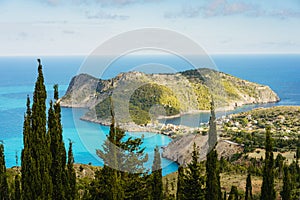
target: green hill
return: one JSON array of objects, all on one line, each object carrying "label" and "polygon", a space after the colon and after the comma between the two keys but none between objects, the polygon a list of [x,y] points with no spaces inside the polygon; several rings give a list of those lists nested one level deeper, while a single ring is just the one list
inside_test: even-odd
[{"label": "green hill", "polygon": [[238,106],[247,104],[275,102],[280,100],[277,94],[267,86],[247,81],[224,73],[209,69],[205,69],[190,70],[172,74],[146,74],[139,72],[134,72],[122,73],[112,79],[106,80],[98,79],[85,74],[81,74],[73,78],[65,95],[61,100],[61,105],[67,107],[80,107],[89,108],[89,112],[82,118],[86,120],[107,124],[110,122],[110,105],[109,96],[113,102],[116,119],[119,123],[128,123],[133,122],[137,124],[146,124],[160,116],[172,116],[189,112],[193,112],[203,110],[209,110],[211,97],[213,95],[217,109],[222,109],[231,110]]}]

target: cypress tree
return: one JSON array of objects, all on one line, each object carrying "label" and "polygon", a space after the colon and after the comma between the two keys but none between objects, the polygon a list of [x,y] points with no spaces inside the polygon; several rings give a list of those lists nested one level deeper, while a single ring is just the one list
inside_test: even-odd
[{"label": "cypress tree", "polygon": [[4,147],[2,143],[0,143],[0,200],[8,200],[9,198],[8,187],[7,178],[5,162],[4,149]]},{"label": "cypress tree", "polygon": [[206,199],[213,200],[221,200],[222,198],[222,194],[220,184],[219,165],[218,161],[217,152],[214,148],[207,156],[206,167],[206,178],[207,176],[206,183]]},{"label": "cypress tree", "polygon": [[291,199],[291,195],[292,187],[291,178],[290,174],[289,169],[286,165],[284,168],[283,188],[281,192],[281,194],[282,200],[289,200]]},{"label": "cypress tree", "polygon": [[265,152],[265,158],[263,172],[263,181],[261,189],[261,195],[260,199],[263,200],[275,200],[275,196],[274,181],[274,165],[273,152],[273,148],[272,144],[270,128],[268,127],[266,130]]},{"label": "cypress tree", "polygon": [[30,171],[36,171],[35,167],[36,167],[34,160],[31,156],[32,151],[30,149],[32,137],[31,128],[31,116],[30,99],[28,95],[27,98],[27,110],[24,118],[23,133],[23,138],[24,148],[22,151],[21,157],[22,163],[21,161],[22,168],[21,166],[21,171],[22,177],[21,175],[22,193],[22,197],[24,200],[28,199],[33,199],[34,195],[32,190],[31,187],[33,184],[34,179],[35,175],[30,173],[32,172]]},{"label": "cypress tree", "polygon": [[33,96],[32,113],[32,129],[33,139],[31,144],[35,144],[32,148],[33,155],[32,155],[35,160],[36,164],[36,172],[30,172],[32,173],[36,173],[37,178],[33,183],[31,188],[35,191],[36,199],[51,199],[52,191],[52,181],[50,176],[51,158],[51,154],[49,154],[49,139],[47,136],[46,126],[47,122],[46,115],[46,103],[47,95],[44,83],[44,78],[42,70],[42,67],[40,59],[38,59],[38,75]]},{"label": "cypress tree", "polygon": [[14,195],[15,199],[14,197],[15,200],[20,200],[21,198],[21,194],[20,181],[20,177],[21,176],[17,175],[15,177],[15,191]]},{"label": "cypress tree", "polygon": [[216,120],[214,108],[214,103],[212,100],[211,107],[211,115],[209,123],[209,127],[208,144],[209,145],[207,157],[206,162],[206,199],[209,200],[220,200],[222,199],[222,195],[220,183],[220,169],[217,152],[215,148],[217,141],[217,135]]},{"label": "cypress tree", "polygon": [[239,200],[239,196],[238,191],[236,186],[232,186],[231,189],[228,200]]},{"label": "cypress tree", "polygon": [[52,162],[50,170],[50,172],[52,179],[53,189],[52,198],[57,199],[65,199],[64,195],[64,191],[63,189],[64,187],[62,181],[64,177],[63,176],[65,171],[64,167],[65,167],[61,161],[61,157],[59,147],[59,142],[57,128],[57,122],[55,114],[53,108],[53,104],[51,100],[50,102],[50,106],[48,112],[48,134],[50,137],[50,149],[52,157]]},{"label": "cypress tree", "polygon": [[27,112],[24,119],[23,138],[24,148],[22,152],[22,178],[21,180],[23,189],[22,190],[22,197],[24,200],[29,199],[52,199],[52,180],[50,175],[51,159],[51,155],[49,152],[50,144],[49,138],[47,134],[46,127],[47,120],[46,119],[46,100],[47,96],[45,88],[41,62],[38,58],[38,75],[34,90],[33,99],[32,109],[30,111],[30,103],[27,99]]},{"label": "cypress tree", "polygon": [[183,191],[184,191],[184,199],[195,200],[200,200],[205,198],[203,186],[204,184],[204,179],[201,173],[202,169],[200,164],[198,161],[199,157],[199,153],[195,143],[194,142],[192,156],[192,161],[188,164],[185,176],[184,177],[184,181],[185,183]]},{"label": "cypress tree", "polygon": [[298,163],[294,160],[288,167],[289,168],[289,172],[291,181],[291,199],[296,199],[300,197],[300,186],[299,188],[300,181],[298,181],[299,179],[300,174],[299,171],[299,167]]},{"label": "cypress tree", "polygon": [[21,183],[22,187],[21,195],[23,200],[40,199],[74,199],[76,176],[72,174],[70,166],[73,166],[73,155],[70,155],[70,159],[66,170],[66,151],[62,135],[61,112],[58,91],[58,85],[54,85],[54,96],[55,102],[50,102],[48,113],[48,121],[46,118],[46,99],[47,97],[41,63],[40,59],[38,59],[38,75],[34,90],[32,108],[30,105],[30,98],[27,96],[27,110],[24,117],[23,136],[24,149],[22,151]]},{"label": "cypress tree", "polygon": [[184,198],[184,193],[183,191],[185,186],[184,183],[184,168],[181,166],[180,165],[178,169],[177,184],[177,189],[176,196],[177,200],[183,200]]},{"label": "cypress tree", "polygon": [[163,199],[169,199],[169,180],[170,179],[166,178],[165,189],[163,193]]},{"label": "cypress tree", "polygon": [[276,173],[279,178],[280,178],[281,180],[284,166],[284,163],[285,157],[281,156],[283,155],[279,153],[276,158],[275,161],[275,168],[279,169],[275,171],[278,173]]},{"label": "cypress tree", "polygon": [[296,150],[296,162],[297,160],[297,163],[300,158],[300,147],[298,146]]},{"label": "cypress tree", "polygon": [[50,173],[52,178],[53,190],[52,198],[57,199],[62,199],[60,200],[66,199],[65,194],[68,192],[66,172],[66,152],[62,134],[61,116],[61,112],[60,105],[58,99],[58,85],[54,85],[54,99],[57,101],[53,104],[50,100],[50,106],[48,112],[48,134],[50,138],[50,148],[52,159],[52,161]]},{"label": "cypress tree", "polygon": [[67,173],[67,179],[68,183],[66,193],[66,199],[72,200],[75,199],[76,195],[76,174],[73,166],[74,164],[74,160],[72,148],[72,143],[73,142],[69,141],[68,159],[67,166],[67,170],[66,175]]},{"label": "cypress tree", "polygon": [[227,193],[228,192],[224,191],[223,196],[223,200],[227,200]]},{"label": "cypress tree", "polygon": [[162,176],[161,159],[159,149],[156,145],[156,147],[154,150],[154,159],[152,167],[152,176],[151,174],[152,182],[152,193],[151,198],[154,200],[158,200],[163,199],[163,189]]},{"label": "cypress tree", "polygon": [[297,144],[296,155],[296,161],[298,164],[298,160],[300,159],[300,136],[298,136]]},{"label": "cypress tree", "polygon": [[250,173],[248,173],[246,181],[246,187],[245,200],[252,200],[252,188],[251,177]]},{"label": "cypress tree", "polygon": [[209,152],[216,146],[217,140],[217,132],[216,123],[215,108],[213,99],[212,98],[211,105],[211,115],[209,120],[209,124],[208,141],[208,152]]}]

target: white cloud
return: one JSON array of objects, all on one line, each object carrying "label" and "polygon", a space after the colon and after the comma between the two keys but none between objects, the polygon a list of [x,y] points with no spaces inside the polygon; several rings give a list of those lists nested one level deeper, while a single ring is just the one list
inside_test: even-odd
[{"label": "white cloud", "polygon": [[129,18],[129,16],[127,15],[123,15],[108,13],[103,11],[99,11],[95,13],[87,12],[86,13],[86,17],[89,19],[102,19],[119,20],[125,20]]},{"label": "white cloud", "polygon": [[108,6],[112,6],[121,7],[133,4],[155,3],[162,1],[164,0],[40,0],[40,1],[52,6],[69,5],[93,5]]},{"label": "white cloud", "polygon": [[199,16],[208,18],[211,17],[225,16],[238,15],[249,17],[276,17],[281,19],[292,18],[296,18],[300,17],[300,11],[290,7],[275,8],[269,7],[271,8],[263,8],[260,4],[256,3],[248,3],[251,1],[240,1],[218,0],[214,0],[212,1],[208,1],[207,3],[199,5],[186,5],[182,6],[181,10],[173,12],[166,12],[165,15],[166,18],[190,18],[199,17]]}]

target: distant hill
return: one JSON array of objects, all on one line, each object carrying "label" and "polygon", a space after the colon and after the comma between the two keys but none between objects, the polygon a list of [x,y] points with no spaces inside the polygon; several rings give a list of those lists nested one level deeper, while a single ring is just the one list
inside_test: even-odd
[{"label": "distant hill", "polygon": [[133,122],[137,124],[145,124],[160,116],[171,116],[203,110],[209,110],[211,94],[214,98],[217,108],[222,108],[228,110],[234,109],[235,107],[250,104],[276,102],[280,100],[276,93],[267,86],[251,82],[220,72],[210,69],[202,68],[171,74],[147,74],[140,72],[132,72],[122,73],[111,79],[107,80],[98,79],[86,74],[81,74],[72,78],[67,91],[61,100],[61,105],[65,107],[78,107],[89,108],[90,111],[83,117],[83,119],[109,125],[110,119],[110,102],[109,97],[112,97],[116,119],[120,123],[126,123]]}]

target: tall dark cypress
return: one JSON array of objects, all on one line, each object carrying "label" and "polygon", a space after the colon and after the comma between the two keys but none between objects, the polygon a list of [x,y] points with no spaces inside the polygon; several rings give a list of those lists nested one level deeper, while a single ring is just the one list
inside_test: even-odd
[{"label": "tall dark cypress", "polygon": [[227,200],[227,194],[226,189],[223,194],[223,200]]},{"label": "tall dark cypress", "polygon": [[161,159],[159,149],[156,145],[156,147],[154,150],[154,159],[152,167],[151,181],[152,183],[152,192],[151,199],[156,200],[164,199],[163,198],[163,189],[162,176]]},{"label": "tall dark cypress", "polygon": [[200,200],[204,199],[205,195],[204,194],[204,178],[202,174],[201,173],[203,170],[198,160],[199,158],[199,152],[197,148],[195,143],[194,142],[192,156],[192,161],[188,164],[184,178],[185,183],[183,191],[184,191],[184,199],[195,200]]},{"label": "tall dark cypress", "polygon": [[300,136],[298,136],[297,144],[296,153],[296,161],[298,164],[298,160],[300,159]]},{"label": "tall dark cypress", "polygon": [[66,170],[65,171],[66,163],[66,152],[62,134],[61,115],[61,111],[59,102],[58,89],[58,85],[54,85],[54,97],[55,101],[54,106],[51,100],[50,105],[48,112],[48,134],[50,138],[50,148],[52,159],[52,161],[50,173],[52,178],[53,190],[52,198],[57,199],[66,199],[65,195],[68,191],[67,183]]},{"label": "tall dark cypress", "polygon": [[[23,139],[24,144],[24,148],[22,152],[22,173],[22,187],[24,187],[24,190],[22,190],[22,197],[24,200],[29,199],[52,199],[52,180],[49,173],[51,165],[51,155],[49,152],[49,137],[47,136],[46,127],[47,120],[46,119],[46,100],[47,96],[45,88],[41,62],[38,58],[38,75],[34,90],[33,99],[32,109],[30,112],[27,105],[27,112],[24,120]],[[27,99],[27,104],[29,102]]]},{"label": "tall dark cypress", "polygon": [[214,148],[214,150],[210,151],[208,155],[207,154],[206,169],[206,177],[207,175],[206,182],[206,199],[209,200],[220,200],[222,199],[222,195],[220,183],[220,168],[218,160],[217,152]]},{"label": "tall dark cypress", "polygon": [[184,191],[183,193],[184,187],[184,170],[183,166],[179,166],[178,171],[177,182],[177,186],[176,199],[179,200],[183,200],[184,198]]},{"label": "tall dark cypress", "polygon": [[208,141],[208,152],[209,152],[216,146],[217,140],[217,134],[216,121],[215,108],[214,101],[212,98],[211,105],[211,115],[209,120],[209,124]]},{"label": "tall dark cypress", "polygon": [[298,147],[297,145],[296,154],[296,162],[297,160],[297,163],[300,158],[300,143]]},{"label": "tall dark cypress", "polygon": [[215,149],[215,147],[217,143],[217,135],[216,120],[214,107],[214,103],[212,100],[211,107],[211,115],[209,123],[209,127],[208,144],[209,145],[206,163],[206,199],[209,200],[220,200],[222,199],[222,195],[220,183],[220,169],[217,152]]},{"label": "tall dark cypress", "polygon": [[245,200],[252,200],[252,186],[251,179],[251,175],[252,174],[248,173],[246,181],[246,189],[245,196]]},{"label": "tall dark cypress", "polygon": [[231,189],[228,200],[239,200],[239,194],[236,186],[232,186]]},{"label": "tall dark cypress", "polygon": [[50,175],[51,159],[51,154],[49,153],[50,143],[49,138],[47,134],[46,127],[47,122],[46,113],[46,103],[47,95],[44,83],[44,78],[42,68],[41,61],[42,60],[38,59],[38,75],[33,96],[32,113],[32,130],[36,149],[33,149],[33,154],[35,154],[35,159],[38,172],[37,171],[38,178],[36,183],[35,181],[35,192],[37,196],[37,199],[41,198],[42,199],[52,199],[52,180]]},{"label": "tall dark cypress", "polygon": [[17,200],[20,200],[21,198],[21,192],[20,181],[20,177],[21,176],[17,175],[15,177],[15,189],[14,196],[15,198],[13,199]]},{"label": "tall dark cypress", "polygon": [[273,148],[270,129],[269,126],[266,130],[265,150],[265,158],[263,172],[263,181],[261,189],[261,195],[260,199],[263,200],[275,200],[276,192],[275,194],[274,183],[274,165],[273,152]]},{"label": "tall dark cypress", "polygon": [[59,142],[57,128],[57,122],[55,114],[53,108],[53,104],[51,100],[50,102],[50,106],[48,112],[48,133],[50,137],[50,149],[52,158],[52,162],[50,170],[50,172],[52,179],[53,189],[52,198],[55,199],[65,199],[65,194],[64,189],[63,182],[65,171],[65,166],[61,161],[61,155],[59,147]]},{"label": "tall dark cypress", "polygon": [[0,143],[0,200],[9,200],[8,186],[7,179],[6,169],[4,153],[4,147],[2,143]]},{"label": "tall dark cypress", "polygon": [[36,167],[34,159],[31,156],[32,152],[30,146],[33,145],[31,141],[32,141],[31,120],[31,116],[30,99],[28,95],[27,100],[27,110],[24,118],[23,133],[23,139],[24,149],[22,150],[21,159],[22,160],[21,165],[22,163],[21,171],[22,177],[21,175],[22,193],[22,197],[24,200],[28,199],[33,199],[34,197],[33,191],[31,188],[33,184],[33,182],[36,176],[33,174],[31,174],[31,171],[36,171]]},{"label": "tall dark cypress", "polygon": [[286,165],[284,168],[283,188],[281,192],[281,194],[282,200],[288,200],[292,199],[291,197],[292,187],[291,178],[290,174],[289,169]]},{"label": "tall dark cypress", "polygon": [[72,141],[69,141],[68,159],[67,166],[67,181],[68,181],[66,193],[66,199],[71,200],[75,199],[77,193],[76,186],[76,174],[74,168],[74,158],[72,148]]}]

